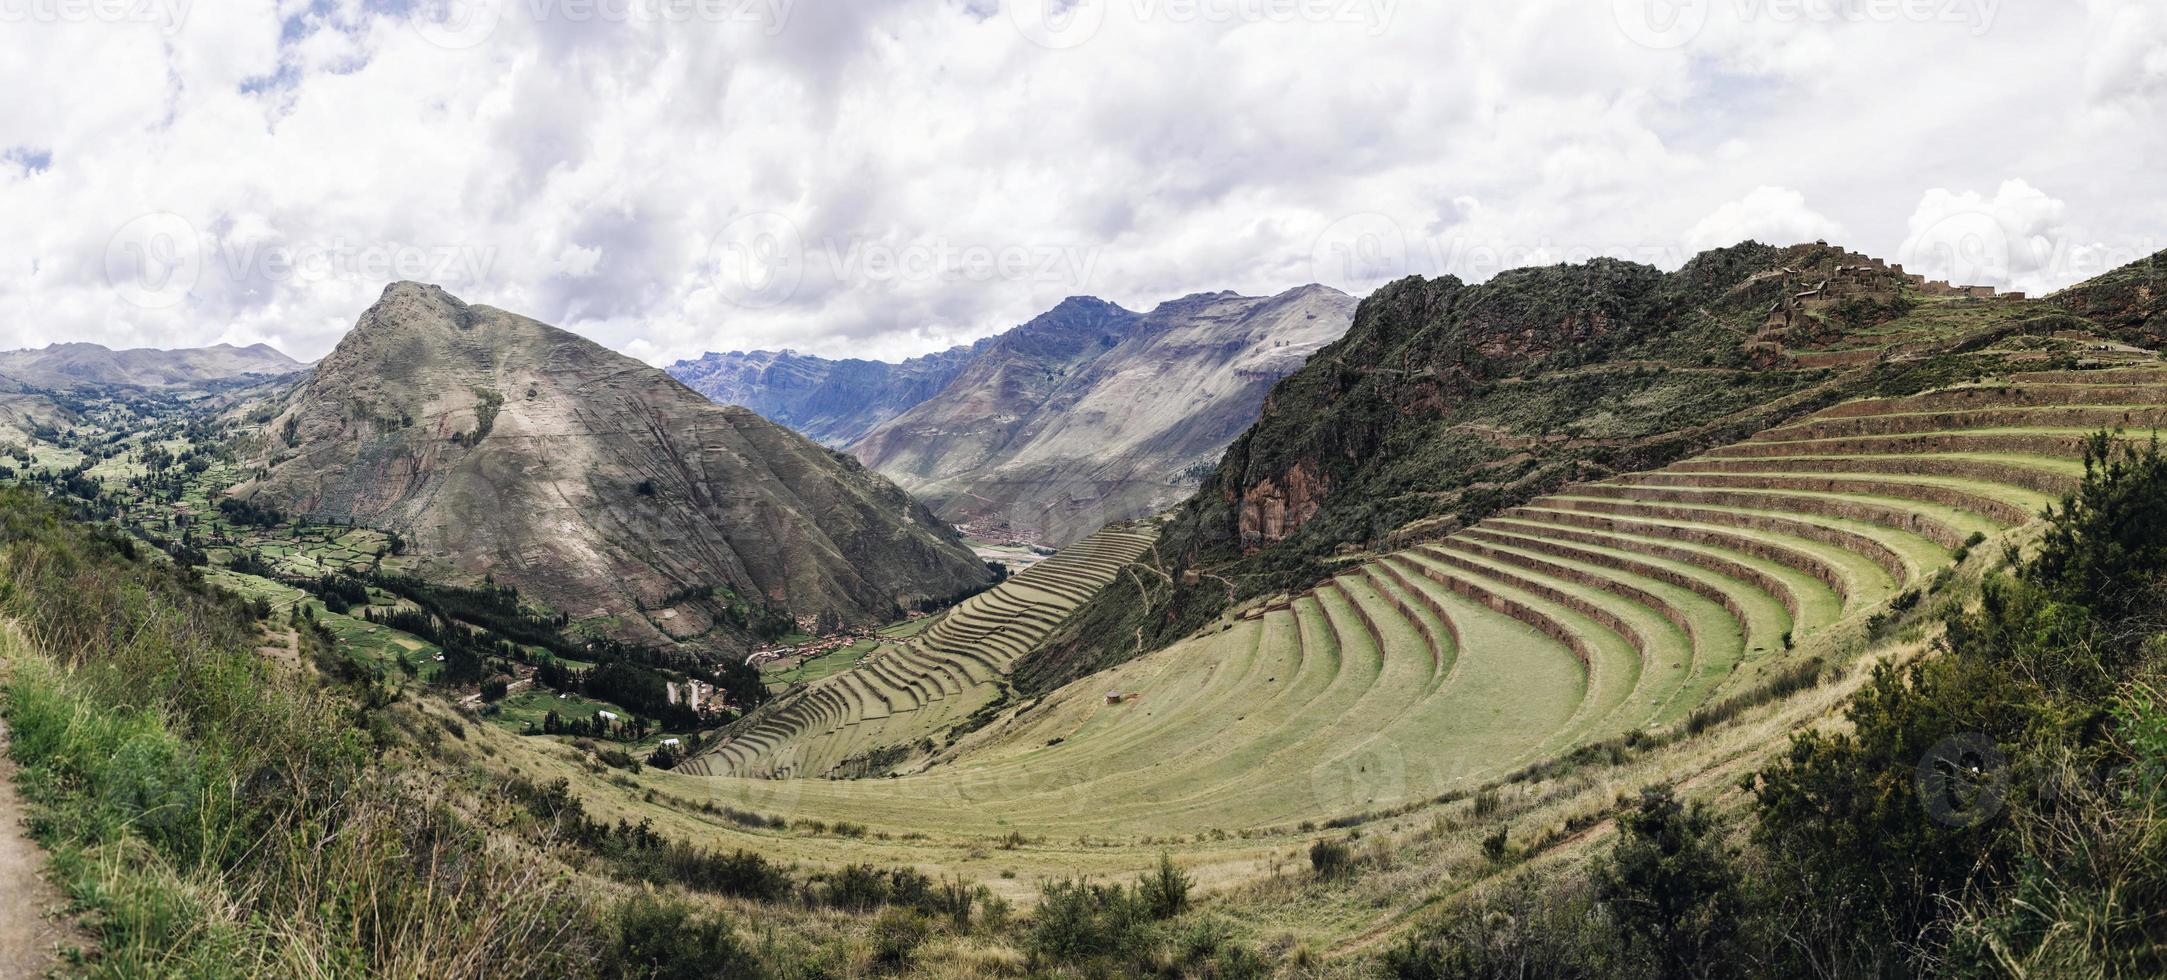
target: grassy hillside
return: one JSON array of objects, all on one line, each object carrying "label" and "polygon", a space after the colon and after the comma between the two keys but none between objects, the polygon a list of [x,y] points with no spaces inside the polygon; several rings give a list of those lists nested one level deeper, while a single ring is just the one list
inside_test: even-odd
[{"label": "grassy hillside", "polygon": [[1103,640],[1144,630],[1147,650],[1173,642],[1239,600],[1307,586],[1335,573],[1345,554],[1440,536],[1575,481],[1662,466],[1848,399],[1902,395],[1994,372],[2083,360],[2094,353],[2081,338],[2093,324],[2058,302],[1963,297],[1863,256],[1820,244],[1780,249],[1749,243],[1703,254],[1672,274],[1615,260],[1509,271],[1477,286],[1449,278],[1392,283],[1364,301],[1350,333],[1275,388],[1257,425],[1236,442],[1200,492],[1177,510],[1162,539],[1162,552],[1197,575],[1177,575],[1145,619],[1130,608],[1087,607],[1076,631],[1019,667],[1019,676],[1043,690],[1128,656]]}]

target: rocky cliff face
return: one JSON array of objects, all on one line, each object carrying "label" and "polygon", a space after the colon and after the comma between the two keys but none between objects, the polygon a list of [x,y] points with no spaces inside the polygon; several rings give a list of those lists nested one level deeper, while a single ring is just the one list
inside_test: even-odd
[{"label": "rocky cliff face", "polygon": [[2102,329],[2124,338],[2154,345],[2167,338],[2167,252],[2163,252],[2054,294],[2050,299],[2055,305],[2092,321]]},{"label": "rocky cliff face", "polygon": [[0,352],[0,374],[31,386],[51,388],[123,385],[147,387],[165,387],[261,376],[278,376],[302,370],[305,365],[262,343],[245,348],[222,345],[197,349],[167,350],[136,349],[116,351],[91,343],[54,344],[42,349]]},{"label": "rocky cliff face", "polygon": [[[1627,261],[1599,260],[1583,265],[1514,270],[1472,287],[1453,277],[1393,282],[1362,302],[1351,330],[1273,391],[1256,424],[1236,440],[1202,491],[1208,505],[1191,507],[1192,535],[1175,535],[1207,550],[1234,548],[1249,553],[1285,540],[1328,511],[1341,493],[1365,502],[1452,490],[1451,476],[1483,454],[1451,448],[1451,435],[1481,443],[1481,449],[1525,449],[1548,444],[1554,432],[1513,432],[1498,426],[1463,426],[1449,433],[1445,423],[1471,399],[1510,379],[1631,357],[1687,368],[1741,363],[1747,327],[1723,329],[1701,310],[1755,273],[1779,264],[1777,250],[1751,244],[1704,255],[1673,275]],[[1412,512],[1397,508],[1356,521],[1366,531]],[[1737,299],[1733,313],[1746,318],[1758,300]]]},{"label": "rocky cliff face", "polygon": [[671,375],[719,404],[740,405],[831,447],[845,446],[946,388],[989,341],[895,363],[854,359],[833,360],[786,351],[710,353],[697,360],[680,361],[667,369]]},{"label": "rocky cliff face", "polygon": [[748,643],[706,598],[686,596],[715,586],[780,604],[801,619],[830,614],[858,623],[886,620],[908,604],[951,597],[987,584],[992,576],[948,527],[884,478],[742,408],[717,406],[662,373],[562,330],[489,307],[467,305],[436,287],[402,283],[391,286],[269,426],[263,476],[233,493],[296,514],[394,530],[465,578],[489,575],[620,638],[649,643],[673,641],[716,652],[743,650]]},{"label": "rocky cliff face", "polygon": [[1254,419],[1269,387],[1347,329],[1355,300],[1327,287],[1309,285],[1271,298],[1202,293],[1164,304],[1145,316],[1096,299],[1077,298],[995,340],[940,394],[885,424],[851,447],[861,459],[928,501],[940,515],[989,535],[1065,545],[1113,521],[1155,513],[1185,497],[1233,439]]}]

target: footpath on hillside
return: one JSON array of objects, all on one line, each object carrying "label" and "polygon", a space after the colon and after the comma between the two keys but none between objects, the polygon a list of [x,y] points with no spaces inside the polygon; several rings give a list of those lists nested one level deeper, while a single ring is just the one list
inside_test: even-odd
[{"label": "footpath on hillside", "polygon": [[47,914],[63,905],[62,895],[41,875],[48,855],[28,836],[25,811],[15,785],[16,770],[8,754],[8,730],[4,719],[0,719],[0,978],[29,978],[46,976],[56,965],[55,950],[63,943],[74,944],[75,938],[67,928]]}]

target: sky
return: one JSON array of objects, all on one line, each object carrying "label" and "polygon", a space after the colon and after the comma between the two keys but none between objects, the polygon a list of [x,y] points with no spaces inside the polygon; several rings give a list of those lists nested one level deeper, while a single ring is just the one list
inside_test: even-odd
[{"label": "sky", "polygon": [[1483,280],[1505,268],[1610,255],[1674,269],[1697,251],[1752,238],[1781,245],[1822,238],[1962,282],[2046,292],[2167,247],[2167,0],[358,0],[0,0],[0,224],[0,350],[82,339],[118,347],[269,343],[306,360],[324,355],[391,281],[408,278],[565,327],[657,365],[704,351],[765,348],[896,360],[1006,330],[1072,295],[1095,295],[1138,309],[1198,291],[1268,294],[1318,281],[1361,295],[1405,274]]}]

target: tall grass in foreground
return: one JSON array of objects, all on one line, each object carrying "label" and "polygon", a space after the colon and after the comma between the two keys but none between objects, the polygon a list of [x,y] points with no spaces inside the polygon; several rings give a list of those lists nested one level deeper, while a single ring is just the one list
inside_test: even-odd
[{"label": "tall grass in foreground", "polygon": [[85,912],[100,949],[86,969],[93,975],[121,977],[573,975],[596,972],[595,914],[582,900],[557,894],[542,867],[492,850],[484,833],[381,755],[357,721],[357,707],[290,668],[274,667],[254,652],[260,629],[245,605],[166,565],[137,560],[130,544],[64,520],[44,502],[21,491],[0,491],[0,617],[12,621],[0,634],[6,708],[36,837],[53,852],[58,881]]}]

